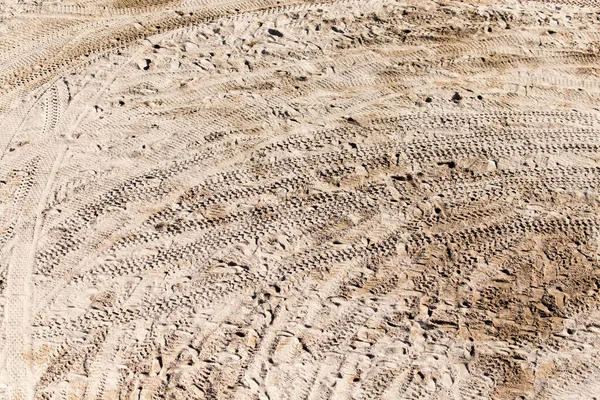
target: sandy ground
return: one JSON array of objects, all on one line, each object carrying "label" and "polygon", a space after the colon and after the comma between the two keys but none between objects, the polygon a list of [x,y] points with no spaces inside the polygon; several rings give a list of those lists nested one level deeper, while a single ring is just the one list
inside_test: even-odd
[{"label": "sandy ground", "polygon": [[80,0],[49,1],[9,0],[0,5],[0,398],[16,399],[600,399],[600,3],[596,0],[553,2],[494,1],[366,0],[305,1],[301,0]]}]

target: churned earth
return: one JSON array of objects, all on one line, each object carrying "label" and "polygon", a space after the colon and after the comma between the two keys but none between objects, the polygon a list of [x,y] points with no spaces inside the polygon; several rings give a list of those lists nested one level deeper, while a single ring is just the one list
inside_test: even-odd
[{"label": "churned earth", "polygon": [[600,399],[600,2],[596,0],[549,1],[433,0],[176,0],[7,0],[0,7],[0,399]]}]

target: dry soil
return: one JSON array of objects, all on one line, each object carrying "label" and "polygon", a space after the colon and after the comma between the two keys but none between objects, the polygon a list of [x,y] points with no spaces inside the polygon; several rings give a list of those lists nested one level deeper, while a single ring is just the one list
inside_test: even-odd
[{"label": "dry soil", "polygon": [[442,399],[600,399],[600,2],[596,0],[541,1],[487,0],[246,0],[4,0],[0,8],[0,399]]}]

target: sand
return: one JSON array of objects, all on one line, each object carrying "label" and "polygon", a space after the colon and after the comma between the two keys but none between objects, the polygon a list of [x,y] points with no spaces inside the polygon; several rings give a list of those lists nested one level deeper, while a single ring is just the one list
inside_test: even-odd
[{"label": "sand", "polygon": [[178,0],[7,0],[0,5],[0,399],[599,399],[600,387],[600,3],[596,0],[565,1],[297,0]]}]

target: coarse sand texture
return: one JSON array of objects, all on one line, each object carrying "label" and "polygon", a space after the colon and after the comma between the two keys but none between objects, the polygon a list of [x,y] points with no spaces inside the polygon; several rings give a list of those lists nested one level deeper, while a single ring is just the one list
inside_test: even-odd
[{"label": "coarse sand texture", "polygon": [[507,0],[0,0],[0,400],[152,400],[167,399],[298,400],[343,399],[422,400],[600,400],[600,0],[531,1]]}]

